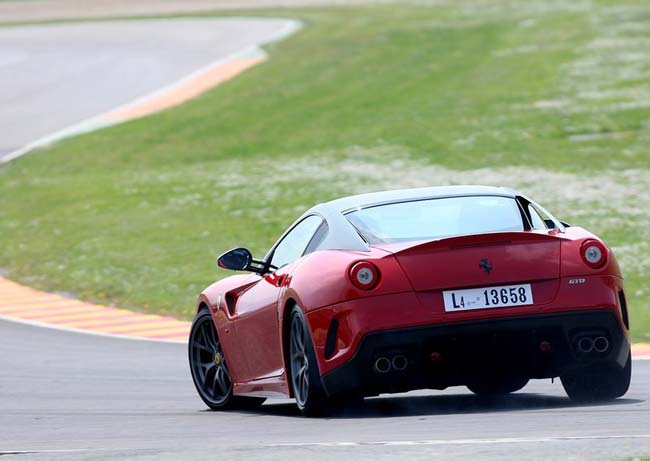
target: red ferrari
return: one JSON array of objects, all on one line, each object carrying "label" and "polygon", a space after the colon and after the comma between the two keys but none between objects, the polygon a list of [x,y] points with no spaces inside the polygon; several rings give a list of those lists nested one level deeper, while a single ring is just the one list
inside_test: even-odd
[{"label": "red ferrari", "polygon": [[575,400],[609,400],[625,395],[630,384],[631,366],[628,314],[620,269],[612,252],[598,237],[583,229],[562,223],[534,201],[510,189],[478,186],[461,186],[380,192],[349,197],[314,206],[288,228],[263,259],[253,259],[249,251],[239,247],[218,257],[220,268],[249,272],[222,279],[201,292],[189,340],[189,359],[192,376],[200,397],[212,410],[259,406],[269,396],[293,396],[304,415],[323,413],[331,401],[419,389],[441,389],[462,384],[480,396],[502,395],[522,389],[529,380],[559,377],[569,397]]}]

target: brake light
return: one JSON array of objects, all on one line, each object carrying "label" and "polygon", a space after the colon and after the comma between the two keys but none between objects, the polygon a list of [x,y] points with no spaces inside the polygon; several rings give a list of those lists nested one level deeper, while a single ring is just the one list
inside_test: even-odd
[{"label": "brake light", "polygon": [[581,246],[581,256],[586,265],[594,269],[598,269],[604,266],[607,260],[607,248],[601,242],[594,240],[586,240]]},{"label": "brake light", "polygon": [[349,277],[352,284],[359,289],[370,290],[377,286],[380,278],[380,273],[377,267],[373,264],[366,261],[362,261],[354,264],[349,271]]}]

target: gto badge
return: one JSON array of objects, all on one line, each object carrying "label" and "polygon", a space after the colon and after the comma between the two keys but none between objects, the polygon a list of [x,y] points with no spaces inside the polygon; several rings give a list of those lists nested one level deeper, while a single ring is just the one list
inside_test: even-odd
[{"label": "gto badge", "polygon": [[574,278],[576,279],[571,279],[568,281],[569,285],[571,285],[584,284],[586,281],[586,279],[582,278]]},{"label": "gto badge", "polygon": [[491,272],[493,266],[492,266],[487,258],[482,258],[479,264],[479,268],[480,268],[488,274]]}]

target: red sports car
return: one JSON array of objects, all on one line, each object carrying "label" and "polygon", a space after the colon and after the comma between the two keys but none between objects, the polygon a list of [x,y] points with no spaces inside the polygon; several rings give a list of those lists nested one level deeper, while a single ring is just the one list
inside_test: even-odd
[{"label": "red sports car", "polygon": [[303,414],[319,414],[333,400],[428,388],[434,390],[463,384],[480,396],[507,394],[523,388],[530,379],[560,377],[568,396],[575,400],[601,400],[621,397],[629,388],[631,367],[628,314],[620,269],[612,252],[598,237],[583,229],[562,223],[534,201],[510,189],[478,186],[458,186],[381,192],[348,197],[315,206],[291,225],[263,259],[256,260],[242,247],[219,256],[218,264],[221,268],[250,272],[222,279],[202,291],[189,339],[189,360],[193,379],[201,399],[212,409],[256,406],[270,396],[292,396]]}]

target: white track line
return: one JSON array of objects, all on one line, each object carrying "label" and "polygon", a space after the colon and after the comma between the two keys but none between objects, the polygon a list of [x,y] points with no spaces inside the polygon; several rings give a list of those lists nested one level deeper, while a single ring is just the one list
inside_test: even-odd
[{"label": "white track line", "polygon": [[[106,449],[85,449],[49,449],[41,450],[43,449],[27,450],[0,450],[0,455],[10,455],[33,454],[46,454],[69,453],[77,453],[90,452],[109,451]],[[108,449],[114,451],[120,450],[118,449]]]},{"label": "white track line", "polygon": [[434,446],[457,445],[480,445],[503,444],[538,443],[554,442],[577,441],[613,440],[636,439],[650,439],[650,434],[640,434],[638,435],[613,435],[591,436],[573,436],[539,437],[505,438],[471,439],[454,439],[446,440],[440,439],[412,441],[379,441],[357,442],[316,442],[265,444],[264,446],[269,448],[292,447],[326,447],[330,448],[341,447],[370,446]]},{"label": "white track line", "polygon": [[[435,446],[458,445],[482,445],[505,444],[537,443],[583,441],[650,439],[650,434],[639,434],[637,435],[613,435],[591,436],[568,436],[546,437],[501,438],[481,439],[456,439],[444,440],[440,439],[412,441],[378,441],[356,442],[306,442],[267,444],[261,444],[262,447],[271,448],[282,448],[321,447],[325,448],[352,447],[395,446],[403,447],[408,446]],[[118,451],[122,449],[87,449],[39,450],[0,450],[0,455],[8,454],[67,453],[101,451]]]}]

